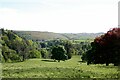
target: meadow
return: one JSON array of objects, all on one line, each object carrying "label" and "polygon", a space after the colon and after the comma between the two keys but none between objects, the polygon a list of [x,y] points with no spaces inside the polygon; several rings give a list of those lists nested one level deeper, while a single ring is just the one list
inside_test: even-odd
[{"label": "meadow", "polygon": [[111,63],[109,66],[105,66],[105,64],[101,65],[100,64],[94,65],[95,64],[88,65],[80,60],[80,56],[74,56],[69,60],[57,62],[55,62],[51,59],[30,59],[23,62],[11,63],[3,63],[2,66],[2,78],[118,78],[118,67],[114,66]]}]

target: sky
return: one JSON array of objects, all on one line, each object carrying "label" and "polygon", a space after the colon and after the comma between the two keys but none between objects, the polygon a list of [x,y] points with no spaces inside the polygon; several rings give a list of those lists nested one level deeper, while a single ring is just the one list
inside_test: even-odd
[{"label": "sky", "polygon": [[84,32],[89,33],[106,32],[110,29],[116,27],[118,27],[118,4],[119,0],[0,0],[0,28],[2,28],[12,30],[24,30],[31,31],[44,31],[60,33],[80,33]]}]

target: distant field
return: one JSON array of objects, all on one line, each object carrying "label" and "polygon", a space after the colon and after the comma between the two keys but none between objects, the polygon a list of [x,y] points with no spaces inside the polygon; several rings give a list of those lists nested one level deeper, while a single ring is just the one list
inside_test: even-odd
[{"label": "distant field", "polygon": [[86,42],[90,42],[90,43],[94,41],[95,40],[91,39],[86,40],[83,39],[79,40],[69,40],[73,42],[71,43],[75,43]]},{"label": "distant field", "polygon": [[3,72],[2,77],[5,78],[118,78],[118,68],[113,66],[112,63],[110,66],[100,65],[86,65],[86,63],[81,62],[80,57],[78,56],[73,56],[73,58],[69,60],[65,61],[57,62],[53,62],[53,60],[49,59],[31,59],[24,62],[12,63],[3,63],[2,68],[3,66]]}]

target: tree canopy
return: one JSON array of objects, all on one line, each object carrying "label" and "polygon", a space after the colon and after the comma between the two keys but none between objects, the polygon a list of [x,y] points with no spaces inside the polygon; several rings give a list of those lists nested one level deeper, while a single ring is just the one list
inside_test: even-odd
[{"label": "tree canopy", "polygon": [[35,58],[40,58],[41,55],[39,50],[38,49],[38,45],[37,43],[32,41],[33,40],[28,40],[24,39],[16,34],[15,35],[14,31],[8,30],[0,29],[1,33],[2,33],[0,42],[2,45],[2,57],[3,55],[2,61],[5,62],[21,61],[22,61],[26,60],[24,59]]},{"label": "tree canopy", "polygon": [[57,62],[60,62],[60,60],[67,60],[66,50],[65,50],[63,46],[55,46],[54,48],[53,46],[52,53],[51,51],[52,55],[51,58],[59,61]]},{"label": "tree canopy", "polygon": [[102,64],[106,63],[106,65],[110,65],[108,64],[113,63],[115,65],[119,65],[120,63],[120,28],[114,28],[110,30],[106,33],[105,34],[95,38],[94,42],[91,43],[92,48],[90,49],[92,50],[87,51],[86,55],[84,59],[88,62],[89,65],[89,63],[100,64],[98,63]]}]

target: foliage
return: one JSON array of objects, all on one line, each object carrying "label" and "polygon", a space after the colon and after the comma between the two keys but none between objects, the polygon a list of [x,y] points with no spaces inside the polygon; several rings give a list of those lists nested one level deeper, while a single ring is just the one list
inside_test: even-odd
[{"label": "foliage", "polygon": [[16,34],[15,35],[14,31],[1,29],[2,33],[2,36],[0,42],[2,45],[2,56],[3,56],[2,60],[6,62],[12,62],[19,61],[23,61],[30,58],[37,57],[38,57],[38,54],[40,58],[40,52],[38,50],[38,45],[37,43],[32,41],[33,40],[27,40],[20,37]]},{"label": "foliage", "polygon": [[39,51],[35,49],[34,49],[30,51],[29,52],[29,56],[28,54],[29,58],[40,58],[41,56],[41,55],[40,51]]},{"label": "foliage", "polygon": [[120,63],[120,56],[119,52],[120,54],[120,48],[119,50],[120,46],[120,28],[114,28],[108,31],[108,32],[103,35],[99,36],[101,37],[96,37],[94,41],[94,42],[91,43],[92,49],[90,50],[86,53],[86,57],[88,64],[91,63],[93,63],[98,64],[98,63],[102,64],[106,63],[106,65],[110,65],[108,64],[113,63],[115,65],[116,65],[120,64],[119,61]]},{"label": "foliage", "polygon": [[74,49],[78,52],[76,54],[80,55],[84,55],[87,51],[91,49],[90,41],[84,41],[77,43],[73,45],[74,47]]},{"label": "foliage", "polygon": [[57,60],[58,60],[59,63],[60,61],[61,60],[67,60],[67,56],[66,53],[65,55],[66,51],[63,46],[55,46],[54,48],[53,46],[52,53],[51,51],[52,55],[51,58]]},{"label": "foliage", "polygon": [[41,54],[42,59],[43,58],[47,58],[48,56],[48,51],[44,48],[43,48],[40,50]]},{"label": "foliage", "polygon": [[65,41],[64,45],[66,52],[66,53],[68,57],[68,59],[71,59],[72,55],[73,49],[72,43],[69,41]]},{"label": "foliage", "polygon": [[[19,62],[20,61],[23,61],[30,58],[35,58],[35,54],[36,55],[38,54],[34,52],[37,51],[39,51],[41,54],[42,58],[51,58],[51,50],[53,46],[57,46],[59,45],[64,46],[64,48],[66,52],[64,56],[63,57],[63,58],[68,57],[66,58],[71,59],[72,55],[81,55],[85,53],[89,48],[89,42],[78,40],[63,40],[59,39],[51,40],[41,40],[37,39],[39,40],[32,39],[31,35],[26,33],[26,32],[23,33],[14,31],[1,29],[2,33],[2,41],[1,39],[0,44],[1,42],[3,46],[7,46],[8,48],[8,49],[16,51],[15,55],[19,56],[20,58]],[[3,54],[1,55],[3,55],[7,54],[5,53]],[[26,36],[29,35],[29,37]]]},{"label": "foliage", "polygon": [[[37,41],[38,44],[40,44],[40,47],[38,47],[42,49],[40,50],[45,49],[46,49],[48,53],[47,56],[48,54],[47,58],[50,58],[51,52],[52,47],[55,46],[61,45],[64,46],[65,50],[66,50],[66,54],[68,57],[68,59],[71,59],[72,55],[82,55],[91,48],[90,42],[92,41],[90,40],[86,40],[88,41],[82,40],[64,40],[59,39],[55,40],[49,40],[41,41]],[[43,55],[44,57],[44,54]]]},{"label": "foliage", "polygon": [[16,61],[20,61],[20,57],[19,56],[16,52],[15,50],[10,49],[6,46],[3,46],[2,49],[2,54],[5,61],[5,62],[9,62],[10,61],[11,63],[11,60]]}]

